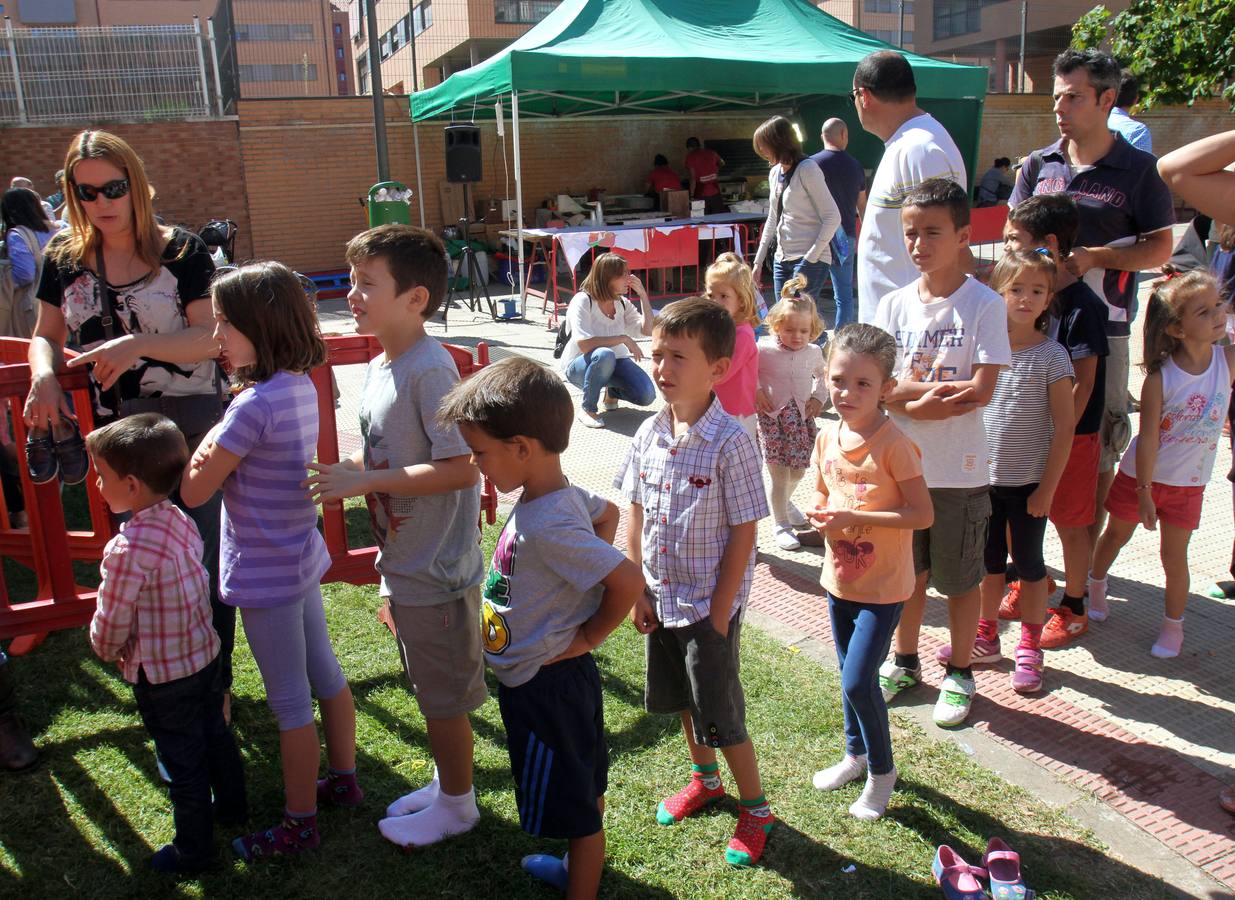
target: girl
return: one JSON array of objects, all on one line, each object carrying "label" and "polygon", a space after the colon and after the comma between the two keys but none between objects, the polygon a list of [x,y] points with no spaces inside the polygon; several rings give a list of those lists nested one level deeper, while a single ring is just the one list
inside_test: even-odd
[{"label": "girl", "polygon": [[813,342],[823,331],[824,325],[813,300],[800,292],[806,287],[806,278],[797,274],[782,288],[782,298],[769,313],[766,321],[771,333],[758,342],[759,388],[756,399],[759,429],[772,483],[771,505],[775,526],[775,540],[780,549],[797,550],[801,545],[794,528],[807,525],[806,517],[790,500],[808,465],[817,431],[814,419],[822,413],[827,389],[823,349]]},{"label": "girl", "polygon": [[[286,807],[282,824],[233,840],[233,851],[248,862],[276,855],[294,855],[319,845],[315,808],[320,800],[355,807],[364,798],[355,777],[355,717],[352,695],[329,642],[319,584],[331,561],[316,526],[317,510],[302,483],[318,442],[317,394],[307,373],[327,359],[315,312],[298,277],[280,263],[266,262],[229,270],[212,284],[214,334],[242,389],[187,466],[180,491],[187,505],[199,504],[221,487],[224,494],[220,556],[220,591],[224,601],[239,608],[247,637],[267,691],[267,702],[278,720]],[[316,781],[320,753],[311,695],[320,699],[330,768],[326,779]]]},{"label": "girl", "polygon": [[758,294],[750,268],[733,252],[721,254],[705,273],[707,297],[718,303],[728,311],[736,326],[735,348],[728,371],[723,378],[715,383],[714,390],[725,411],[736,418],[757,443],[756,396],[759,373],[758,355],[754,327],[759,325]]},{"label": "girl", "polygon": [[[630,272],[627,261],[616,253],[604,253],[597,257],[579,292],[571,299],[565,316],[569,339],[562,353],[559,370],[565,379],[583,391],[582,409],[577,421],[589,428],[603,428],[605,423],[601,416],[601,393],[605,390],[604,411],[615,409],[620,398],[638,406],[648,406],[656,399],[656,391],[649,375],[636,363],[644,355],[636,340],[651,335],[654,316],[646,290],[640,279]],[[624,298],[628,291],[634,291],[639,301],[637,305]]]},{"label": "girl", "polygon": [[[1042,688],[1044,657],[1040,644],[1047,608],[1048,584],[1043,552],[1047,516],[1070,453],[1075,422],[1072,388],[1074,373],[1067,349],[1045,335],[1055,283],[1056,263],[1046,251],[1006,251],[992,273],[990,287],[1003,295],[1007,308],[1009,341],[1012,349],[1012,366],[1000,371],[990,403],[982,410],[989,447],[990,496],[992,509],[985,552],[985,577],[981,583],[981,614],[972,656],[973,663],[997,662],[1001,657],[998,629],[999,605],[1004,592],[1009,549],[1020,578],[1021,634],[1010,684],[1019,693],[1033,693]],[[941,649],[939,658],[946,664],[951,652],[949,647]]]},{"label": "girl", "polygon": [[816,442],[814,463],[816,487],[810,521],[824,536],[827,548],[820,580],[828,596],[831,625],[841,671],[846,747],[842,761],[815,774],[813,784],[819,790],[834,790],[868,772],[865,787],[849,812],[859,819],[874,820],[884,813],[897,777],[891,751],[887,712],[878,681],[878,668],[886,656],[904,602],[914,588],[913,531],[932,525],[933,509],[917,448],[884,413],[882,402],[895,383],[892,373],[898,355],[893,336],[869,324],[852,324],[841,328],[827,344],[829,397],[841,421],[825,424]]},{"label": "girl", "polygon": [[1199,524],[1204,489],[1211,475],[1223,419],[1230,396],[1235,346],[1214,346],[1224,333],[1227,307],[1211,274],[1195,272],[1180,276],[1173,271],[1155,285],[1148,303],[1144,328],[1144,359],[1142,366],[1147,375],[1142,388],[1139,432],[1123,457],[1106,502],[1110,519],[1096,546],[1089,584],[1091,618],[1101,621],[1107,617],[1107,575],[1111,565],[1139,523],[1154,531],[1160,523],[1160,555],[1165,574],[1165,615],[1159,636],[1149,652],[1160,659],[1177,657],[1183,644],[1183,616],[1190,586],[1187,553],[1190,536]]}]

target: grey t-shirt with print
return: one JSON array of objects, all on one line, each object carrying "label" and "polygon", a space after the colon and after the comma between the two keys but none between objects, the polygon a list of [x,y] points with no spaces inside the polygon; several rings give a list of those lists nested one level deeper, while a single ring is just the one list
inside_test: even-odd
[{"label": "grey t-shirt with print", "polygon": [[[381,578],[380,594],[398,605],[427,606],[444,602],[481,583],[484,563],[478,536],[479,486],[446,493],[414,497],[375,493],[366,496],[379,551],[377,568]],[[393,361],[381,356],[369,362],[363,387],[360,414],[365,469],[370,470],[411,466],[469,454],[470,450],[457,427],[440,425],[435,418],[443,396],[459,379],[457,369],[448,352],[433,338],[426,335]]]},{"label": "grey t-shirt with print", "polygon": [[544,664],[565,650],[580,626],[598,609],[603,589],[599,583],[623,562],[625,555],[595,534],[592,522],[603,514],[607,500],[573,486],[515,505],[498,540],[483,591],[482,622],[485,657],[502,684],[514,688],[532,679]]}]

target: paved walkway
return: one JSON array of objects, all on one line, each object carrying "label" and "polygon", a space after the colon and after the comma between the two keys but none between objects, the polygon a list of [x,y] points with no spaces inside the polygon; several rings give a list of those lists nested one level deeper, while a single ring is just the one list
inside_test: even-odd
[{"label": "paved walkway", "polygon": [[[1235,670],[1229,655],[1235,644],[1235,602],[1210,600],[1199,593],[1217,577],[1227,578],[1232,542],[1232,489],[1222,476],[1232,464],[1229,448],[1223,444],[1206,496],[1202,525],[1193,538],[1190,558],[1194,592],[1188,604],[1186,648],[1178,660],[1155,660],[1148,653],[1162,615],[1163,572],[1157,557],[1157,535],[1139,529],[1111,572],[1111,617],[1073,646],[1047,654],[1047,691],[1034,699],[1015,694],[1008,686],[1009,663],[978,669],[979,698],[969,724],[950,738],[963,744],[972,728],[1007,750],[1009,763],[1033,761],[1061,780],[1097,797],[1197,870],[1189,894],[1231,897],[1216,882],[1235,890],[1235,819],[1218,808],[1215,797],[1222,783],[1235,783]],[[781,551],[772,542],[770,519],[760,525],[760,554],[750,606],[785,640],[815,639],[831,645],[827,617],[816,588],[821,550]],[[563,463],[576,484],[614,497],[610,482],[632,435],[649,411],[625,406],[607,416],[607,430],[576,427]],[[551,364],[553,337],[538,306],[530,306],[527,321],[504,323],[452,309],[448,332],[435,322],[429,330],[440,339],[471,347],[484,340],[494,360],[517,353]],[[359,444],[355,408],[362,368],[355,366],[337,371],[343,398],[339,418],[341,452],[350,452]],[[921,651],[925,662],[947,638],[945,606],[938,601],[929,605]],[[343,303],[323,303],[322,325],[327,332],[346,333],[353,329]],[[897,704],[928,714],[934,692],[921,688]],[[1121,856],[1155,874],[1166,874],[1130,842]],[[1048,528],[1047,563],[1061,580],[1061,554],[1053,530]],[[928,684],[937,685],[943,670],[928,661],[924,668]],[[803,483],[796,498],[805,503],[809,489]],[[1133,372],[1133,394],[1139,391],[1140,373]],[[1134,338],[1132,356],[1139,359],[1139,338]]]}]

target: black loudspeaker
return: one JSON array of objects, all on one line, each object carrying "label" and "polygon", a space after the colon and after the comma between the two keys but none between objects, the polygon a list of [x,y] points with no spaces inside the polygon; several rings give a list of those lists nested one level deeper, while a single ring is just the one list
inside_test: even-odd
[{"label": "black loudspeaker", "polygon": [[472,124],[453,124],[445,127],[445,160],[447,181],[451,183],[478,183],[482,177],[482,162],[479,126]]}]

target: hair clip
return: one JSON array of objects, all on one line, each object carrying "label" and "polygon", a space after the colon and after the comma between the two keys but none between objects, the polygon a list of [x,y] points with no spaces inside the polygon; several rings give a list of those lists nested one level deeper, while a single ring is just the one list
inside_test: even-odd
[{"label": "hair clip", "polygon": [[1168,281],[1184,274],[1186,274],[1177,269],[1172,269],[1172,270],[1164,274],[1163,281]]},{"label": "hair clip", "polygon": [[1043,256],[1049,259],[1053,259],[1053,255],[1049,249],[1045,247],[1038,247],[1040,248],[1035,248],[1032,252]]}]

